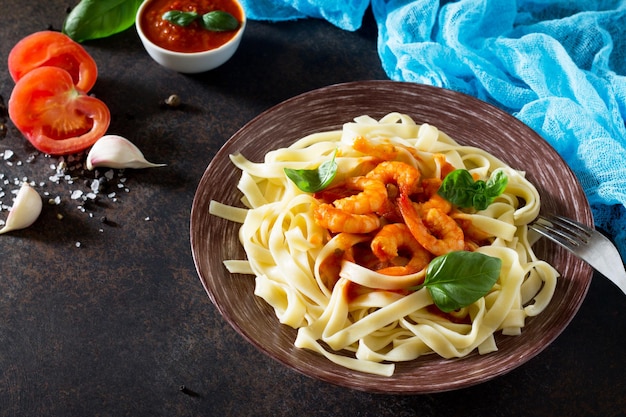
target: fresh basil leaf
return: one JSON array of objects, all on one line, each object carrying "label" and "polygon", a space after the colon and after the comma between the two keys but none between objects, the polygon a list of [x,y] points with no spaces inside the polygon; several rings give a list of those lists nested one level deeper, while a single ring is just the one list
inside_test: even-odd
[{"label": "fresh basil leaf", "polygon": [[445,199],[462,208],[468,208],[473,207],[478,210],[484,210],[504,191],[508,182],[508,178],[503,171],[495,171],[487,181],[479,180],[475,181],[469,171],[464,169],[457,169],[448,174],[443,180],[438,192]]},{"label": "fresh basil leaf", "polygon": [[489,197],[486,192],[486,183],[481,180],[474,182],[473,194],[471,192],[471,205],[479,210],[484,209],[488,207],[490,203]]},{"label": "fresh basil leaf", "polygon": [[228,31],[237,29],[239,26],[239,21],[231,14],[227,12],[223,11],[213,11],[208,13],[207,13],[202,16],[202,23],[204,28],[211,31]]},{"label": "fresh basil leaf", "polygon": [[474,185],[474,180],[469,171],[460,169],[451,172],[445,177],[438,191],[439,195],[456,205],[460,207],[473,207]]},{"label": "fresh basil leaf", "polygon": [[125,30],[134,24],[137,11],[143,0],[81,0],[76,7],[73,8],[66,18],[63,25],[62,32],[77,42],[82,42],[87,40],[107,37]]},{"label": "fresh basil leaf", "polygon": [[436,306],[444,312],[450,312],[470,305],[488,293],[499,278],[501,270],[501,259],[477,252],[461,251],[455,251],[433,259],[427,269],[425,280],[421,287],[426,287],[430,293]]},{"label": "fresh basil leaf", "polygon": [[485,193],[490,196],[494,198],[502,194],[504,191],[508,183],[508,179],[506,175],[503,170],[499,170],[493,173],[486,183],[486,188]]},{"label": "fresh basil leaf", "polygon": [[331,160],[323,162],[317,169],[308,170],[304,169],[299,170],[287,168],[283,168],[287,177],[302,191],[312,193],[317,192],[327,187],[331,183],[335,176],[337,171],[337,164],[335,160],[335,155],[334,153]]},{"label": "fresh basil leaf", "polygon": [[171,23],[181,26],[187,26],[193,22],[198,16],[197,12],[192,11],[190,12],[186,12],[178,10],[169,10],[162,15],[163,19]]}]

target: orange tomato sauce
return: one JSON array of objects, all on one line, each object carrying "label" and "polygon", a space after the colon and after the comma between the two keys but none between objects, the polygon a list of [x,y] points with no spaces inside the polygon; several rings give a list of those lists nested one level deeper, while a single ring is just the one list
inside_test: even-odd
[{"label": "orange tomato sauce", "polygon": [[[152,0],[145,8],[139,23],[147,38],[157,45],[165,49],[178,52],[200,52],[218,48],[233,38],[240,29],[243,18],[243,10],[234,0]],[[162,18],[163,14],[171,10],[177,10],[187,12],[195,11],[200,16],[206,13],[220,10],[232,14],[240,23],[240,27],[236,30],[220,32],[205,30],[197,20],[184,27],[168,22]]]}]

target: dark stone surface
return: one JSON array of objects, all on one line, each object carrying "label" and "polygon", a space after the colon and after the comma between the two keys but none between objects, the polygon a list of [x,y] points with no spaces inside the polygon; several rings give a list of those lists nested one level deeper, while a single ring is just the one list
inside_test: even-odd
[{"label": "dark stone surface", "polygon": [[[404,416],[623,416],[626,412],[626,316],[623,296],[601,277],[595,277],[581,310],[564,333],[539,356],[505,376],[468,389],[432,395],[412,396],[376,395],[348,390],[299,375],[260,353],[230,328],[211,304],[196,275],[189,247],[189,214],[197,183],[213,155],[234,132],[262,111],[290,97],[323,86],[346,81],[386,78],[376,54],[376,28],[370,13],[363,28],[355,33],[341,31],[322,21],[310,20],[277,24],[250,22],[238,53],[226,65],[211,72],[193,76],[174,73],[155,64],[144,51],[134,30],[84,44],[99,65],[100,74],[93,93],[108,104],[113,118],[109,132],[124,135],[137,144],[151,161],[168,163],[166,168],[127,172],[109,182],[107,190],[117,192],[115,200],[102,195],[82,212],[70,194],[76,190],[89,191],[88,181],[94,174],[75,170],[72,181],[49,182],[59,158],[49,158],[34,151],[10,123],[7,137],[0,140],[0,152],[10,149],[16,154],[8,161],[0,160],[0,172],[7,180],[29,178],[47,198],[61,197],[59,206],[45,203],[42,215],[32,227],[0,237],[0,416],[284,416],[299,415]],[[25,35],[51,27],[60,29],[69,3],[5,0],[0,36],[0,94],[7,102],[13,85],[5,65],[10,48]],[[184,104],[180,109],[164,109],[159,103],[172,93],[179,94]],[[8,196],[15,185],[0,185]]]}]

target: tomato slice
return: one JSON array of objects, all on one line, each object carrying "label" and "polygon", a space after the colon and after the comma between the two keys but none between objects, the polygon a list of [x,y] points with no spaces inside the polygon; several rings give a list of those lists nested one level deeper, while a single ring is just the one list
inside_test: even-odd
[{"label": "tomato slice", "polygon": [[71,74],[74,84],[81,90],[87,92],[94,86],[97,78],[97,69],[96,62],[82,46],[63,33],[51,31],[40,31],[27,36],[18,42],[9,53],[8,62],[9,72],[15,83],[33,69],[45,66],[53,66],[65,69]]},{"label": "tomato slice", "polygon": [[76,153],[89,147],[105,134],[110,122],[110,113],[106,104],[94,97],[88,96],[74,85],[71,75],[66,71],[57,67],[40,67],[28,72],[16,83],[8,103],[9,115],[14,124],[38,150],[53,155]]}]

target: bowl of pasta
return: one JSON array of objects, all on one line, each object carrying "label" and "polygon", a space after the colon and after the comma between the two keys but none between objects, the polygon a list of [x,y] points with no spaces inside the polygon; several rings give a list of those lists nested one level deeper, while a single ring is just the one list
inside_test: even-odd
[{"label": "bowl of pasta", "polygon": [[238,333],[264,353],[300,373],[340,386],[371,392],[418,394],[448,391],[482,383],[517,368],[545,349],[567,326],[584,300],[593,273],[590,267],[566,251],[537,238],[526,226],[541,212],[560,214],[593,225],[590,207],[576,177],[552,147],[523,123],[499,109],[466,95],[436,87],[390,81],[364,81],[329,86],[294,97],[260,114],[231,137],[209,164],[198,186],[191,212],[190,231],[192,252],[199,278],[213,304]]}]

